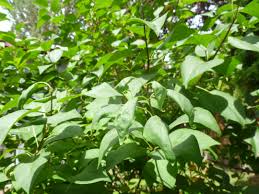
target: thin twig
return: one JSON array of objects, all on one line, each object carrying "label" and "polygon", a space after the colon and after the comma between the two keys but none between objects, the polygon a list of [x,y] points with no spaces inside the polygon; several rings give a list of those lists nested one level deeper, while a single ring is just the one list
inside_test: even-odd
[{"label": "thin twig", "polygon": [[[148,72],[150,68],[150,58],[148,44],[147,38],[146,27],[144,23],[143,27],[144,31],[144,37],[145,45],[147,60],[147,66],[145,68]],[[143,7],[140,7],[141,12],[142,16],[143,21],[145,19],[144,14]],[[142,0],[142,5],[144,5],[144,3]]]},{"label": "thin twig", "polygon": [[215,58],[223,45],[227,38],[235,22],[236,21],[239,9],[239,4],[236,10],[235,14],[231,23],[229,27],[227,32],[221,42],[218,48],[212,58],[213,59]]}]

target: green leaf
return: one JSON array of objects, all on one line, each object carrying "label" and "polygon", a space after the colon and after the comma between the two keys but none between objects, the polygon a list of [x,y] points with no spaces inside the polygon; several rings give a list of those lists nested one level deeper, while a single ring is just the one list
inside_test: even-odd
[{"label": "green leaf", "polygon": [[183,161],[184,162],[188,162],[192,161],[200,165],[202,162],[202,158],[198,142],[194,135],[191,135],[181,143],[172,148],[176,156],[177,160]]},{"label": "green leaf", "polygon": [[48,54],[48,56],[51,62],[54,63],[58,62],[62,56],[63,54],[63,50],[59,49],[57,49],[50,51]]},{"label": "green leaf", "polygon": [[111,169],[116,165],[120,163],[124,160],[131,158],[135,158],[142,157],[146,154],[146,149],[140,146],[135,143],[129,143],[127,144],[121,145],[118,149],[110,151],[107,156],[106,162],[106,166],[107,170]]},{"label": "green leaf", "polygon": [[5,182],[9,180],[7,176],[3,173],[0,173],[0,183]]},{"label": "green leaf", "polygon": [[173,90],[168,89],[167,92],[168,97],[169,97],[177,103],[180,107],[182,111],[188,115],[191,120],[193,117],[193,107],[190,101],[190,100],[180,93]]},{"label": "green leaf", "polygon": [[175,186],[176,181],[177,169],[176,165],[172,166],[173,165],[166,160],[156,160],[150,159],[146,164],[144,168],[144,175],[148,181],[150,178],[157,181],[158,182],[162,183],[162,184],[170,189],[173,189]]},{"label": "green leaf", "polygon": [[201,75],[205,72],[211,70],[212,68],[217,66],[223,63],[225,61],[221,59],[216,59],[206,62],[205,62],[198,58],[193,56],[187,56],[181,66],[181,73],[183,80],[184,87],[187,88],[190,81],[197,77]]},{"label": "green leaf", "polygon": [[80,162],[80,167],[85,167],[94,159],[99,157],[99,149],[95,148],[94,149],[90,149],[85,151],[84,154],[84,155],[80,161],[79,164]]},{"label": "green leaf", "polygon": [[163,26],[165,22],[167,17],[167,13],[162,16],[158,18],[157,18],[150,22],[151,21],[146,21],[142,19],[136,18],[130,19],[130,21],[133,21],[142,23],[146,25],[155,32],[155,33],[158,37],[160,33]]},{"label": "green leaf", "polygon": [[209,2],[206,0],[180,0],[181,3],[186,4],[192,4],[198,2]]},{"label": "green leaf", "polygon": [[7,135],[9,131],[16,122],[20,120],[24,117],[30,113],[38,110],[39,109],[35,109],[31,110],[21,110],[10,113],[0,118],[0,144],[2,144]]},{"label": "green leaf", "polygon": [[248,50],[252,51],[259,52],[259,37],[255,36],[250,36],[246,37],[241,40],[237,38],[233,37],[228,37],[228,43],[232,45],[232,46],[237,48],[239,49]]},{"label": "green leaf", "polygon": [[107,98],[112,97],[121,96],[123,95],[119,93],[108,84],[104,82],[104,83],[101,84],[92,88],[91,90],[84,93],[84,95],[89,96],[95,98]]},{"label": "green leaf", "polygon": [[0,2],[0,6],[10,10],[13,10],[14,9],[12,5],[6,0],[1,0]]},{"label": "green leaf", "polygon": [[199,146],[200,149],[202,150],[210,148],[210,147],[215,145],[219,145],[220,144],[209,136],[202,132],[195,130],[184,128],[180,129],[178,129],[172,132],[169,136],[172,146],[174,147],[180,144],[186,140],[186,139],[192,135],[194,135],[196,138],[198,142]]},{"label": "green leaf", "polygon": [[122,79],[116,87],[122,94],[123,92],[125,96],[129,99],[134,98],[140,91],[144,84],[146,84],[148,80],[147,78],[139,77],[138,78],[132,77],[127,77],[123,79]]},{"label": "green leaf", "polygon": [[71,138],[72,137],[77,136],[83,133],[83,129],[77,124],[72,122],[67,122],[59,125],[54,128],[46,140],[44,144],[45,145],[49,144],[55,141],[62,140],[67,138]]},{"label": "green leaf", "polygon": [[58,0],[51,0],[51,10],[55,12],[56,12],[60,11],[61,7],[60,6],[60,1]]},{"label": "green leaf", "polygon": [[11,97],[8,103],[5,104],[0,110],[0,115],[4,113],[10,109],[16,107],[18,105],[18,101],[19,97],[18,95]]},{"label": "green leaf", "polygon": [[221,131],[215,118],[208,110],[199,107],[195,107],[194,110],[194,122],[197,123],[201,124],[206,127],[210,129],[220,135],[221,135]]},{"label": "green leaf", "polygon": [[157,116],[152,116],[154,117],[149,118],[144,127],[143,136],[146,140],[154,144],[159,146],[165,153],[167,158],[173,161],[175,158],[174,152],[173,152],[172,148],[168,134],[168,130],[166,126],[161,119]]},{"label": "green leaf", "polygon": [[155,81],[151,82],[152,84],[152,88],[154,92],[154,93],[150,98],[150,102],[151,106],[158,109],[158,110],[162,110],[164,102],[166,98],[167,94],[167,90],[162,85]]},{"label": "green leaf", "polygon": [[199,99],[200,104],[205,108],[209,110],[214,113],[221,113],[221,114],[225,119],[234,121],[239,123],[243,126],[247,124],[254,122],[249,119],[246,116],[244,108],[240,101],[235,98],[229,94],[227,93],[216,90],[214,90],[210,92],[205,90],[201,90],[201,92],[197,95]]},{"label": "green leaf", "polygon": [[18,128],[16,129],[12,129],[10,130],[10,134],[16,135],[21,139],[25,141],[27,141],[32,138],[37,138],[38,135],[43,131],[44,125],[30,125],[30,126]]},{"label": "green leaf", "polygon": [[103,158],[108,149],[111,148],[111,147],[119,142],[118,134],[116,130],[117,129],[113,129],[109,131],[104,135],[104,136],[100,144],[99,153],[98,162],[98,166],[100,165]]},{"label": "green leaf", "polygon": [[53,126],[55,126],[62,122],[70,120],[77,119],[81,118],[81,115],[74,109],[68,112],[59,112],[56,114],[52,116],[49,116],[47,119],[47,123]]},{"label": "green leaf", "polygon": [[98,161],[99,160],[95,159],[90,162],[89,163],[80,173],[70,178],[70,182],[72,182],[76,184],[90,184],[103,181],[108,182],[110,182],[110,180],[108,176],[105,171],[101,168],[96,165],[98,165]]},{"label": "green leaf", "polygon": [[121,110],[120,110],[118,115],[114,122],[114,126],[116,129],[118,133],[120,140],[122,140],[129,132],[128,130],[132,123],[133,123],[135,114],[135,110],[137,102],[137,98],[132,98],[134,99],[130,99],[127,103],[122,106]]},{"label": "green leaf", "polygon": [[95,0],[95,9],[100,9],[107,8],[111,6],[113,2],[113,0]]},{"label": "green leaf", "polygon": [[26,193],[31,193],[31,190],[37,180],[39,174],[42,169],[43,171],[44,165],[48,160],[45,158],[48,157],[49,153],[43,152],[32,161],[27,163],[20,163],[14,170],[14,175],[16,182],[16,183],[19,187],[23,188]]},{"label": "green leaf", "polygon": [[258,13],[259,7],[259,0],[253,0],[253,1],[249,3],[249,4],[244,7],[245,8],[240,11],[248,14],[252,16],[254,16],[258,18],[259,18],[259,11]]},{"label": "green leaf", "polygon": [[253,137],[245,139],[246,142],[252,146],[252,149],[255,155],[255,157],[259,157],[259,128],[257,128]]},{"label": "green leaf", "polygon": [[24,107],[23,106],[26,102],[32,95],[34,93],[38,90],[47,86],[48,87],[50,87],[48,83],[42,82],[38,82],[36,83],[35,83],[22,92],[21,96],[19,98],[18,103],[18,107],[20,108]]}]

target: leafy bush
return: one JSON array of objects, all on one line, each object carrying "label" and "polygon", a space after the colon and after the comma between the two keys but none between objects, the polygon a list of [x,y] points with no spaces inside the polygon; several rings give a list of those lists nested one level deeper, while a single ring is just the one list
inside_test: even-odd
[{"label": "leafy bush", "polygon": [[[245,1],[216,2],[197,0],[160,1],[100,0],[91,1],[87,0],[63,1],[55,0],[35,0],[33,5],[37,15],[34,28],[29,31],[25,23],[17,24],[13,32],[1,32],[0,67],[0,137],[1,151],[0,164],[1,168],[0,175],[1,188],[7,193],[180,193],[257,193],[259,165],[259,146],[258,109],[259,21],[259,0]],[[1,1],[0,5],[11,12],[19,10],[12,10],[12,2]],[[3,14],[1,20],[7,19]]]}]

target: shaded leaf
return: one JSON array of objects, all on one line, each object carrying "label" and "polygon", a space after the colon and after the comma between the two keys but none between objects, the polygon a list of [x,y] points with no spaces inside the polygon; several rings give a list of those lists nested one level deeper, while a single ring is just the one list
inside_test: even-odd
[{"label": "shaded leaf", "polygon": [[100,144],[99,153],[98,162],[98,166],[99,166],[105,154],[110,147],[111,149],[111,147],[119,142],[118,134],[116,130],[117,129],[113,129],[109,131],[108,131],[103,138]]},{"label": "shaded leaf", "polygon": [[202,132],[195,130],[184,128],[181,129],[178,129],[172,132],[169,136],[172,146],[174,147],[185,141],[186,139],[192,135],[194,135],[196,138],[198,142],[199,146],[200,149],[202,150],[210,148],[210,147],[215,145],[219,145],[220,144],[209,136]]},{"label": "shaded leaf", "polygon": [[110,151],[107,156],[106,162],[106,166],[107,170],[111,169],[116,165],[123,161],[124,160],[131,158],[135,158],[142,157],[145,155],[146,151],[146,149],[140,146],[135,143],[130,143],[122,145],[118,148],[118,149]]},{"label": "shaded leaf", "polygon": [[45,163],[48,161],[46,157],[48,157],[49,153],[43,152],[36,158],[32,162],[24,163],[20,163],[14,170],[14,175],[16,182],[16,183],[19,187],[23,188],[26,193],[31,193],[31,190],[37,180],[38,176],[40,172],[43,168]]},{"label": "shaded leaf", "polygon": [[144,168],[144,174],[147,179],[151,179],[156,180],[156,181],[161,183],[165,186],[171,189],[172,189],[175,187],[177,171],[176,165],[173,166],[169,161],[165,160],[156,160],[150,159],[146,164]]}]

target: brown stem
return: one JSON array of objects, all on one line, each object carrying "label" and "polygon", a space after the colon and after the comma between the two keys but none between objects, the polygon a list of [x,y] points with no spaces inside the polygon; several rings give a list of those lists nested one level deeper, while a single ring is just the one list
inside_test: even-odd
[{"label": "brown stem", "polygon": [[231,23],[227,31],[227,32],[221,42],[218,48],[212,58],[213,59],[215,58],[223,45],[227,38],[235,22],[236,21],[239,8],[239,4],[236,10],[235,14]]}]

